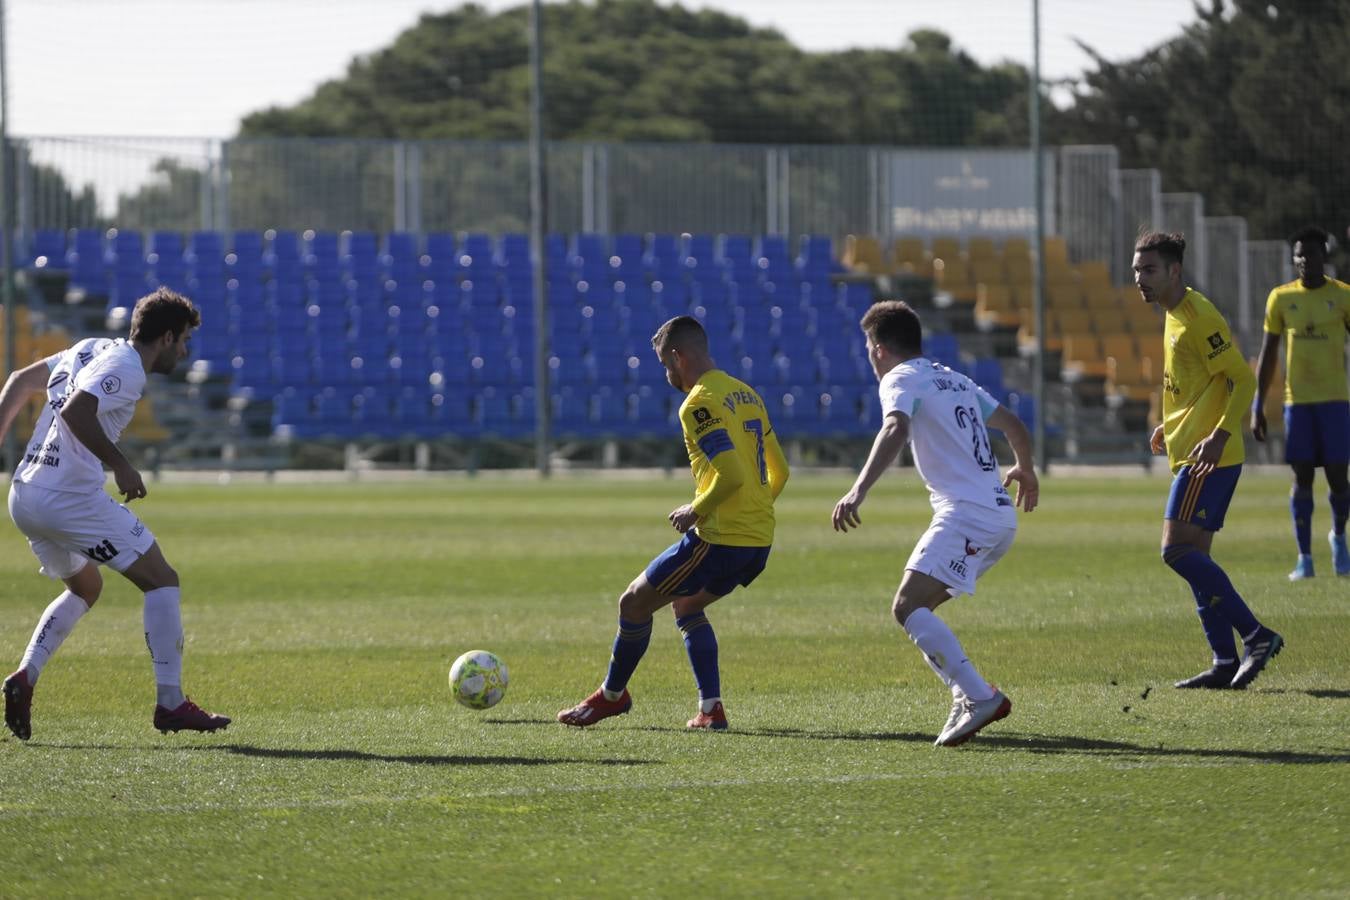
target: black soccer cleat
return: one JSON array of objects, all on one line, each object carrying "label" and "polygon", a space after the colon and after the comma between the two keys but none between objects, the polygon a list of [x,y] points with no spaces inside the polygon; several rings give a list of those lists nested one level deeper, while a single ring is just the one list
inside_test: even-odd
[{"label": "black soccer cleat", "polygon": [[1279,634],[1265,628],[1262,634],[1246,645],[1243,659],[1230,685],[1234,689],[1245,689],[1261,672],[1270,660],[1280,652],[1284,644],[1283,638]]},{"label": "black soccer cleat", "polygon": [[1238,670],[1238,664],[1235,662],[1221,665],[1215,665],[1211,668],[1194,676],[1174,683],[1174,688],[1187,689],[1229,689]]},{"label": "black soccer cleat", "polygon": [[20,669],[6,678],[3,683],[5,724],[18,739],[27,741],[31,736],[31,705],[33,689],[24,670]]}]

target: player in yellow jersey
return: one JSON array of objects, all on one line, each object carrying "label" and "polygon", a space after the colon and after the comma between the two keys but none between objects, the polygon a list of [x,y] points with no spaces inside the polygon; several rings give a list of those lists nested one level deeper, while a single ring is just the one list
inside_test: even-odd
[{"label": "player in yellow jersey", "polygon": [[[1163,420],[1150,436],[1153,453],[1166,453],[1174,478],[1164,514],[1162,553],[1165,563],[1190,584],[1205,635],[1213,652],[1212,668],[1175,684],[1179,688],[1245,688],[1283,647],[1282,637],[1258,621],[1210,553],[1214,535],[1222,526],[1246,457],[1240,426],[1255,389],[1255,378],[1235,342],[1225,319],[1208,299],[1181,281],[1185,242],[1183,235],[1145,232],[1136,241],[1132,270],[1143,301],[1160,305],[1166,312],[1164,335]],[[1239,663],[1233,631],[1242,637],[1246,649]]]},{"label": "player in yellow jersey", "polygon": [[652,339],[652,347],[665,368],[670,385],[687,395],[679,414],[696,489],[693,501],[672,510],[667,520],[684,537],[656,557],[619,598],[619,623],[608,671],[602,686],[576,706],[557,713],[562,724],[583,727],[629,711],[633,702],[626,686],[648,646],[654,612],[671,604],[686,647],[700,697],[700,712],[686,724],[693,729],[725,730],[728,724],[721,698],[717,640],[704,609],[739,586],[748,586],[764,569],[774,534],[774,501],[788,480],[788,466],[759,395],[747,385],[716,368],[703,327],[691,316],[679,316],[664,323]]},{"label": "player in yellow jersey", "polygon": [[1289,580],[1314,577],[1311,549],[1311,524],[1314,507],[1313,487],[1317,466],[1324,468],[1332,513],[1331,545],[1334,571],[1341,576],[1350,575],[1350,553],[1346,541],[1346,523],[1350,508],[1350,487],[1347,483],[1347,469],[1350,462],[1350,389],[1346,375],[1346,339],[1350,326],[1350,285],[1325,276],[1324,269],[1328,248],[1329,235],[1319,227],[1306,227],[1291,238],[1293,264],[1300,277],[1271,291],[1267,301],[1264,325],[1265,336],[1258,363],[1258,387],[1252,413],[1252,431],[1257,440],[1265,440],[1267,428],[1263,405],[1284,342],[1286,362],[1285,395],[1285,460],[1293,468],[1294,484],[1289,502],[1299,558]]}]

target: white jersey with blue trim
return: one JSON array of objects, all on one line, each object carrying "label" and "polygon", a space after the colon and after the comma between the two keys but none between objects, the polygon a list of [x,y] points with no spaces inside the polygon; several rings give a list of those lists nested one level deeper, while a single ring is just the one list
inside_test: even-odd
[{"label": "white jersey with blue trim", "polygon": [[987,509],[1016,522],[1015,505],[1002,483],[997,460],[992,450],[984,421],[999,407],[997,401],[965,375],[920,356],[899,364],[881,379],[879,391],[883,416],[899,412],[909,418],[909,435],[915,464],[929,491],[931,505],[937,514],[970,504]]},{"label": "white jersey with blue trim", "polygon": [[101,492],[106,478],[101,461],[71,433],[59,413],[76,391],[86,391],[98,400],[98,422],[110,440],[116,442],[131,419],[146,382],[146,375],[140,355],[125,339],[87,338],[45,360],[50,370],[47,385],[47,403],[38,419],[29,446],[14,475],[14,480],[54,490],[81,493]]}]

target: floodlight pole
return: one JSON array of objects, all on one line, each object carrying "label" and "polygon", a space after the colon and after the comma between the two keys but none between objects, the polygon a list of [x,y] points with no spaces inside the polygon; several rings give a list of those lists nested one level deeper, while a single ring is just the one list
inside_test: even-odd
[{"label": "floodlight pole", "polygon": [[547,478],[550,473],[551,439],[551,402],[548,359],[550,350],[546,270],[547,200],[546,161],[543,129],[542,26],[541,0],[532,0],[530,18],[530,67],[531,77],[529,162],[531,175],[530,206],[530,238],[534,295],[535,344],[534,349],[535,417],[536,421],[535,440],[536,469],[541,477]]},{"label": "floodlight pole", "polygon": [[[4,363],[6,373],[13,373],[16,368],[16,317],[13,299],[14,264],[13,257],[16,245],[10,223],[10,211],[14,205],[11,193],[15,180],[9,177],[10,159],[8,140],[8,82],[5,63],[6,36],[4,27],[6,17],[5,0],[0,0],[0,231],[4,244],[0,251],[3,256],[3,282],[0,286],[0,300],[4,306]],[[3,448],[7,467],[12,471],[17,462],[18,442],[15,429],[10,429],[6,436]]]},{"label": "floodlight pole", "polygon": [[1045,246],[1044,173],[1040,107],[1041,80],[1040,69],[1040,0],[1032,0],[1033,49],[1029,104],[1031,150],[1033,159],[1035,203],[1035,224],[1033,290],[1036,351],[1033,360],[1033,393],[1035,410],[1034,437],[1035,456],[1041,473],[1047,472],[1049,456],[1045,430],[1045,379],[1046,325],[1044,288],[1045,280]]}]

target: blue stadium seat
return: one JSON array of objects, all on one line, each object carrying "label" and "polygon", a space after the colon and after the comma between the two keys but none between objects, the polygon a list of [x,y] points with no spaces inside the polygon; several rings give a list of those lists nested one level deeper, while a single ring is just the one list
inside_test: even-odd
[{"label": "blue stadium seat", "polygon": [[761,277],[776,282],[785,284],[791,281],[795,274],[792,262],[789,258],[787,247],[787,239],[781,235],[764,235],[759,237],[752,257]]},{"label": "blue stadium seat", "polygon": [[675,281],[682,275],[680,239],[678,235],[662,233],[648,234],[648,245],[644,260],[644,264],[653,277],[665,281]]},{"label": "blue stadium seat", "polygon": [[997,358],[976,358],[969,376],[996,399],[1001,402],[1007,393],[1004,383],[1002,365]]},{"label": "blue stadium seat", "polygon": [[834,258],[832,240],[829,236],[806,235],[801,238],[796,265],[804,278],[814,278],[842,272],[843,268]]},{"label": "blue stadium seat", "polygon": [[944,332],[927,334],[924,339],[924,355],[929,359],[941,363],[955,369],[961,363],[957,339],[954,335]]},{"label": "blue stadium seat", "polygon": [[616,279],[632,282],[643,280],[645,269],[643,261],[644,251],[642,235],[633,233],[622,233],[614,235],[614,245],[610,260],[611,274]]},{"label": "blue stadium seat", "polygon": [[499,257],[498,262],[508,278],[512,277],[519,273],[532,273],[530,244],[528,235],[519,233],[506,233],[501,236],[498,248]]},{"label": "blue stadium seat", "polygon": [[311,277],[323,279],[341,279],[339,246],[339,236],[336,232],[322,231],[307,231],[305,235],[303,261],[305,273]]},{"label": "blue stadium seat", "polygon": [[425,258],[425,268],[427,276],[434,282],[438,288],[458,283],[459,277],[458,254],[454,234],[437,232],[426,235]]},{"label": "blue stadium seat", "polygon": [[385,276],[402,286],[407,285],[420,287],[422,282],[421,255],[416,234],[405,232],[391,232],[386,239],[385,250],[379,261]]},{"label": "blue stadium seat", "polygon": [[180,292],[186,292],[189,287],[188,267],[185,257],[185,248],[182,234],[175,231],[156,231],[152,233],[149,251],[145,261],[149,265],[155,281],[159,284]]},{"label": "blue stadium seat", "polygon": [[104,258],[103,233],[96,229],[77,229],[67,252],[66,262],[70,272],[69,283],[71,287],[83,290],[89,294],[98,297],[104,297],[108,295],[107,271]]},{"label": "blue stadium seat", "polygon": [[754,282],[758,276],[758,270],[752,258],[752,242],[748,235],[727,234],[721,236],[718,252],[718,259],[734,281],[747,283]]},{"label": "blue stadium seat", "polygon": [[66,269],[66,236],[64,231],[59,229],[37,229],[34,235],[33,250],[28,263],[34,267],[61,270]]}]

